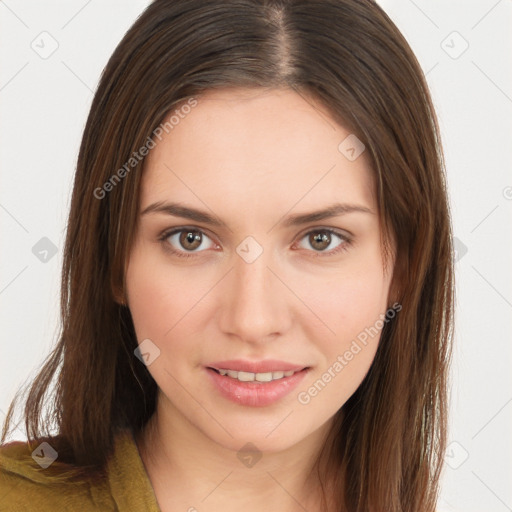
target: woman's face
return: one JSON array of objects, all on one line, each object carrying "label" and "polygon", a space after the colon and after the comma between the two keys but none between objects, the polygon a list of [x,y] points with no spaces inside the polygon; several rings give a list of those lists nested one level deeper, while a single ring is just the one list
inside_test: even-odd
[{"label": "woman's face", "polygon": [[140,201],[140,221],[126,271],[127,299],[140,347],[150,371],[160,390],[159,413],[163,407],[167,416],[225,447],[237,450],[250,441],[260,450],[281,450],[300,442],[328,423],[359,386],[374,359],[387,306],[391,273],[384,271],[375,193],[367,157],[358,139],[333,121],[325,109],[290,90],[235,90],[211,91],[197,100],[197,105],[181,111],[146,158]]}]

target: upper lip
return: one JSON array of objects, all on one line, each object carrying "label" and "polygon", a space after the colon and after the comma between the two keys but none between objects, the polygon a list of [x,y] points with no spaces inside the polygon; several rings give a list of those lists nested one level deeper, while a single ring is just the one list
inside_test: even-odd
[{"label": "upper lip", "polygon": [[272,360],[267,360],[254,361],[240,360],[230,360],[214,362],[206,365],[209,368],[218,369],[224,369],[236,371],[240,371],[254,373],[263,373],[279,371],[300,371],[308,367],[307,365],[300,365],[278,360]]}]

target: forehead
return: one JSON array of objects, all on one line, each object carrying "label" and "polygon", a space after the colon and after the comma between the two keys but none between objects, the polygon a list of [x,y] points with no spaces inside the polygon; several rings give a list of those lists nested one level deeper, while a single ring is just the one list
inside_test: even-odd
[{"label": "forehead", "polygon": [[202,201],[226,209],[230,206],[239,213],[257,210],[258,204],[262,209],[285,210],[300,202],[301,208],[314,207],[330,202],[357,201],[373,209],[375,205],[372,174],[364,153],[354,161],[350,161],[338,148],[351,133],[332,120],[328,111],[313,99],[287,89],[224,89],[208,92],[197,99],[197,105],[173,119],[179,119],[150,152],[146,158],[141,193],[141,208],[153,201],[180,200]]}]

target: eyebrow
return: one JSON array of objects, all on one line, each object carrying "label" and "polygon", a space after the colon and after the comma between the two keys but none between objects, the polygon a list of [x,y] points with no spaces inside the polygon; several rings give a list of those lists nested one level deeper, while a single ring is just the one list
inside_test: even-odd
[{"label": "eyebrow", "polygon": [[[160,213],[184,218],[218,227],[227,227],[226,223],[208,212],[174,203],[159,201],[148,206],[141,212],[141,216],[153,213]],[[360,205],[341,203],[336,203],[323,209],[307,213],[291,215],[287,217],[283,222],[284,227],[291,227],[351,213],[364,213],[375,214],[370,208]]]}]

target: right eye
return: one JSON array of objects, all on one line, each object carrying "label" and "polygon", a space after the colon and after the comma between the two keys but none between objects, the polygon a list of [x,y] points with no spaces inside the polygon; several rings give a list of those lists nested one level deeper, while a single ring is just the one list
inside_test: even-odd
[{"label": "right eye", "polygon": [[216,246],[212,240],[202,231],[196,228],[176,228],[162,234],[160,240],[164,245],[165,248],[180,257],[189,257],[196,253]]}]

